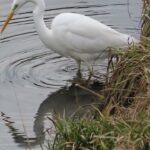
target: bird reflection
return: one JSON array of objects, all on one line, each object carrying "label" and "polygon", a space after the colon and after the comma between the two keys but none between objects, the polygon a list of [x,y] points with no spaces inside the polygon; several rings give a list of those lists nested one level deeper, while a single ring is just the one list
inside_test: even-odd
[{"label": "bird reflection", "polygon": [[[55,115],[56,114],[58,114],[63,117],[64,116],[69,118],[73,116],[74,114],[78,109],[84,107],[84,111],[82,111],[82,115],[87,114],[91,107],[85,107],[83,106],[91,106],[92,104],[96,104],[100,103],[99,98],[95,95],[92,94],[84,89],[78,87],[73,83],[69,86],[70,87],[66,86],[51,94],[41,103],[37,112],[36,115],[34,122],[33,130],[35,134],[35,137],[29,137],[24,133],[19,132],[19,130],[14,127],[16,122],[12,122],[10,117],[6,116],[6,114],[2,113],[1,114],[2,117],[5,122],[5,125],[8,127],[12,137],[13,138],[15,143],[22,147],[29,147],[29,146],[33,147],[37,145],[41,145],[44,143],[45,139],[45,130],[46,132],[45,125],[45,119],[49,120],[48,119],[47,117],[50,113],[51,117]],[[96,92],[100,91],[103,87],[104,86],[102,83],[96,82],[91,83],[88,88]]]}]

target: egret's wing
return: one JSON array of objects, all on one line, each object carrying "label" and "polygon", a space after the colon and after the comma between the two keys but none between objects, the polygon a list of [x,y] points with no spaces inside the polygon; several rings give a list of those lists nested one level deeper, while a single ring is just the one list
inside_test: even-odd
[{"label": "egret's wing", "polygon": [[61,15],[58,22],[58,18],[56,18],[56,19],[52,25],[52,29],[53,29],[55,35],[59,41],[60,42],[67,48],[81,53],[89,53],[98,52],[107,48],[108,47],[112,46],[113,47],[114,42],[118,40],[117,38],[119,37],[120,33],[101,23],[88,17],[80,15],[73,15],[69,16],[67,13],[64,19]]}]

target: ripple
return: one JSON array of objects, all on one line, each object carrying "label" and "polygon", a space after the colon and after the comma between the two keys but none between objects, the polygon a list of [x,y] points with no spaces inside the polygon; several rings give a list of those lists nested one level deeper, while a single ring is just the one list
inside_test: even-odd
[{"label": "ripple", "polygon": [[[59,55],[48,50],[32,50],[28,51],[25,51],[16,53],[10,56],[5,58],[0,61],[0,66],[1,70],[0,71],[0,78],[1,82],[9,82],[22,86],[34,86],[44,88],[50,88],[57,89],[66,84],[66,81],[72,80],[73,77],[75,77],[77,71],[77,67],[76,63],[73,59],[69,58],[62,57]],[[82,71],[84,78],[88,77],[88,71],[86,66],[82,65]],[[98,68],[98,67],[102,69],[103,67],[99,65],[98,65],[93,66]],[[98,74],[100,70],[96,72]]]},{"label": "ripple", "polygon": [[53,53],[49,51],[46,51],[42,52],[37,50],[35,51],[26,51],[18,53],[15,53],[15,54],[1,60],[0,65],[1,69],[0,73],[1,77],[1,81],[6,82],[8,81],[17,84],[27,86],[31,85],[31,84],[39,87],[48,88],[56,88],[65,85],[65,81],[71,79],[77,69],[74,60],[62,57],[55,53]]}]

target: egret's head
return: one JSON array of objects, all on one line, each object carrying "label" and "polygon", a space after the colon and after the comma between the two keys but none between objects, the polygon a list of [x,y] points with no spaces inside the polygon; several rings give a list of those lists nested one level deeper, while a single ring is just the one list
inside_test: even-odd
[{"label": "egret's head", "polygon": [[0,32],[2,33],[5,29],[7,26],[9,22],[12,18],[14,14],[18,11],[18,9],[22,7],[28,0],[14,0],[12,4],[10,12],[2,28]]},{"label": "egret's head", "polygon": [[14,0],[12,4],[10,12],[2,28],[0,32],[2,33],[4,31],[8,24],[11,19],[16,12],[26,3],[30,2],[37,3],[38,1],[42,1],[40,0]]}]

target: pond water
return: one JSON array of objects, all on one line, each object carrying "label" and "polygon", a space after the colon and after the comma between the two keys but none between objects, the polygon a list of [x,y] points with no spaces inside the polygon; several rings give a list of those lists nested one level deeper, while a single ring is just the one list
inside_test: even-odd
[{"label": "pond water", "polygon": [[[93,97],[83,90],[80,90],[69,82],[75,78],[77,67],[75,61],[69,58],[65,58],[46,48],[39,39],[39,38],[35,29],[32,15],[33,5],[31,4],[26,4],[14,17],[5,31],[0,37],[0,110],[1,114],[0,121],[0,150],[19,150],[32,148],[33,149],[40,150],[41,148],[39,144],[43,142],[46,137],[43,135],[40,139],[36,137],[44,131],[52,127],[52,123],[47,118],[53,110],[62,114],[71,115],[79,105],[84,105],[93,102]],[[64,12],[74,12],[84,14],[102,22],[121,32],[130,34],[138,38],[140,33],[140,18],[142,5],[140,0],[94,0],[45,0],[47,8],[45,14],[45,20],[48,26],[50,26],[52,19],[58,14]],[[12,1],[8,0],[0,0],[0,25],[1,27],[5,20]],[[106,61],[94,66],[96,74],[100,74],[103,73],[106,67]],[[85,66],[82,66],[82,71],[85,78],[87,77],[87,70]],[[97,86],[95,90],[99,90],[101,87]],[[27,139],[29,139],[29,143],[26,143]],[[79,103],[76,102],[77,98]]]}]

